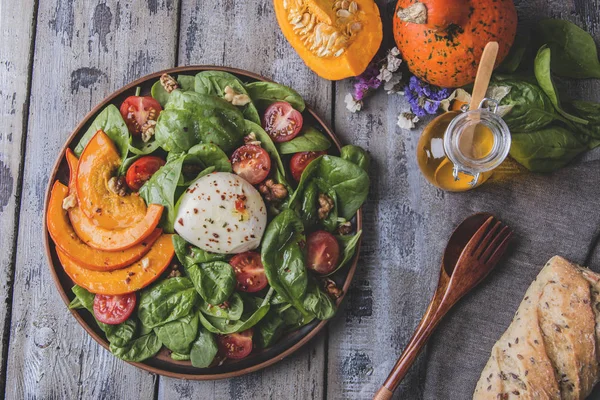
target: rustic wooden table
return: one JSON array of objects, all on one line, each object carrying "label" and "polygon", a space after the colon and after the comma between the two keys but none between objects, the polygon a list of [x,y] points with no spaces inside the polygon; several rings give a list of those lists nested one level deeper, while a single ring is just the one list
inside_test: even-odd
[{"label": "rustic wooden table", "polygon": [[[473,389],[493,343],[511,320],[521,296],[506,296],[507,288],[516,286],[522,294],[545,260],[555,252],[600,267],[600,255],[592,250],[600,223],[597,153],[555,175],[517,177],[511,182],[486,185],[474,194],[448,195],[428,185],[418,171],[414,155],[419,132],[398,129],[395,116],[408,107],[403,97],[380,94],[369,100],[366,110],[354,115],[347,112],[343,99],[352,83],[324,81],[307,69],[280,33],[270,0],[153,0],[129,2],[120,0],[0,0],[0,303],[0,391],[9,399],[323,399],[366,399],[379,387],[413,331],[435,287],[441,250],[452,227],[472,211],[492,211],[510,223],[520,235],[520,243],[500,269],[450,316],[399,390],[398,399],[466,399]],[[80,119],[107,94],[142,75],[170,67],[191,64],[215,64],[247,69],[293,87],[329,122],[344,141],[366,147],[374,156],[371,193],[366,209],[364,240],[358,272],[345,304],[323,333],[294,355],[270,368],[236,379],[208,382],[190,382],[156,376],[124,363],[94,342],[70,315],[56,291],[44,257],[42,224],[43,200],[50,169],[62,144]],[[585,28],[600,44],[600,0],[521,0],[517,3],[522,25],[548,16],[568,19]],[[570,95],[600,101],[599,82],[570,83]],[[393,2],[380,2],[389,47]],[[483,303],[497,311],[496,318],[477,317]],[[461,356],[475,354],[475,366],[461,369]],[[453,383],[455,392],[441,392],[441,381]]]}]

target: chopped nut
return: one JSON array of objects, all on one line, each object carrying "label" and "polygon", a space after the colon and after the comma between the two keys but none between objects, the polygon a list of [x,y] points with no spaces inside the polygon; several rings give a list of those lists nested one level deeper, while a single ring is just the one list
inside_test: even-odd
[{"label": "chopped nut", "polygon": [[160,78],[161,85],[162,85],[165,90],[169,93],[179,88],[178,82],[171,76],[165,73]]},{"label": "chopped nut", "polygon": [[218,307],[222,309],[226,309],[230,307],[229,302],[226,301],[224,302],[218,306]]},{"label": "chopped nut", "polygon": [[341,289],[339,289],[334,281],[326,277],[323,281],[325,291],[334,299],[337,299],[342,296],[343,292]]},{"label": "chopped nut", "polygon": [[125,179],[124,177],[113,177],[109,179],[108,184],[108,189],[112,192],[122,197],[126,195],[127,193],[127,188],[126,184]]},{"label": "chopped nut", "polygon": [[352,233],[353,227],[352,229],[352,224],[349,222],[344,222],[338,226],[337,231],[339,235],[348,235]]},{"label": "chopped nut", "polygon": [[275,183],[272,179],[269,179],[263,183],[259,187],[260,192],[268,202],[274,202],[282,200],[286,198],[288,194],[288,192],[284,185]]},{"label": "chopped nut", "polygon": [[168,275],[167,278],[179,277],[182,276],[182,275],[178,268],[180,267],[176,264],[174,264],[170,267],[171,269],[171,270]]},{"label": "chopped nut", "polygon": [[77,206],[78,203],[77,198],[75,193],[72,193],[65,197],[62,203],[62,207],[64,210],[68,210]]},{"label": "chopped nut", "polygon": [[155,132],[155,127],[157,123],[156,120],[149,119],[142,127],[141,129],[142,131],[141,135],[143,142],[147,142],[154,136]]},{"label": "chopped nut", "polygon": [[150,266],[150,262],[149,258],[145,257],[141,260],[141,265],[143,270],[146,271]]},{"label": "chopped nut", "polygon": [[239,93],[234,90],[231,86],[226,86],[224,89],[224,99],[229,102],[236,106],[243,106],[251,102],[251,100],[248,95]]},{"label": "chopped nut", "polygon": [[244,137],[244,143],[247,144],[252,145],[261,146],[261,142],[257,140],[256,135],[254,132],[250,132],[247,136]]},{"label": "chopped nut", "polygon": [[319,202],[318,217],[322,220],[326,218],[334,207],[334,202],[332,198],[324,194],[319,194]]}]

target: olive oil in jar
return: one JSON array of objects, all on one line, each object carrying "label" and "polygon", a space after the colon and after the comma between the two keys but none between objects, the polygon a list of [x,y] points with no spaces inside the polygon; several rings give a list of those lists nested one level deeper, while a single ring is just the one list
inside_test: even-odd
[{"label": "olive oil in jar", "polygon": [[427,180],[434,185],[446,191],[466,191],[479,186],[489,179],[496,167],[506,158],[510,145],[510,134],[506,125],[499,116],[488,110],[482,108],[465,113],[457,111],[446,113],[437,117],[425,128],[417,146],[417,158],[419,167]]}]

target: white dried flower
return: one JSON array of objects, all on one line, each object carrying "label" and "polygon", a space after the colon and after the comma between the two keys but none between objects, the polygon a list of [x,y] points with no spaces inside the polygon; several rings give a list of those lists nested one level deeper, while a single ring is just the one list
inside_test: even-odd
[{"label": "white dried flower", "polygon": [[387,82],[391,79],[392,79],[393,73],[387,69],[385,65],[381,67],[380,72],[377,77],[377,79],[383,82]]},{"label": "white dried flower", "polygon": [[394,72],[398,70],[403,60],[391,54],[391,51],[387,56],[387,70]]},{"label": "white dried flower", "polygon": [[362,101],[356,101],[352,95],[352,94],[348,93],[345,97],[346,108],[351,112],[355,113],[361,110],[363,105]]},{"label": "white dried flower", "polygon": [[415,128],[415,124],[419,121],[419,118],[414,114],[410,112],[403,112],[405,113],[400,113],[398,116],[398,120],[397,124],[400,128],[405,129],[411,129]]},{"label": "white dried flower", "polygon": [[401,72],[396,74],[394,74],[392,78],[384,83],[384,89],[387,93],[389,96],[389,94],[400,93],[402,88],[402,86],[400,83],[402,76]]},{"label": "white dried flower", "polygon": [[397,47],[393,47],[393,48],[389,50],[389,54],[391,54],[393,56],[399,56],[400,54],[400,52],[398,48]]}]

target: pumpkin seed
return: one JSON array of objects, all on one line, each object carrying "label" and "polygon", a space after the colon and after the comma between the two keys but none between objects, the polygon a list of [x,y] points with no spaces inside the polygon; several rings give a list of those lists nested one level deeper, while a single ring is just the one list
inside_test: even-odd
[{"label": "pumpkin seed", "polygon": [[345,0],[343,1],[342,1],[340,9],[341,8],[347,10],[348,10],[350,4],[349,1]]},{"label": "pumpkin seed", "polygon": [[349,29],[351,33],[356,33],[361,30],[362,26],[363,25],[359,22],[355,22],[351,24],[350,23]]},{"label": "pumpkin seed", "polygon": [[344,9],[341,9],[336,12],[336,15],[341,18],[347,18],[351,16],[351,14],[348,10]]},{"label": "pumpkin seed", "polygon": [[349,6],[348,9],[349,12],[353,14],[357,12],[358,10],[358,6],[356,2],[354,1],[352,1]]}]

